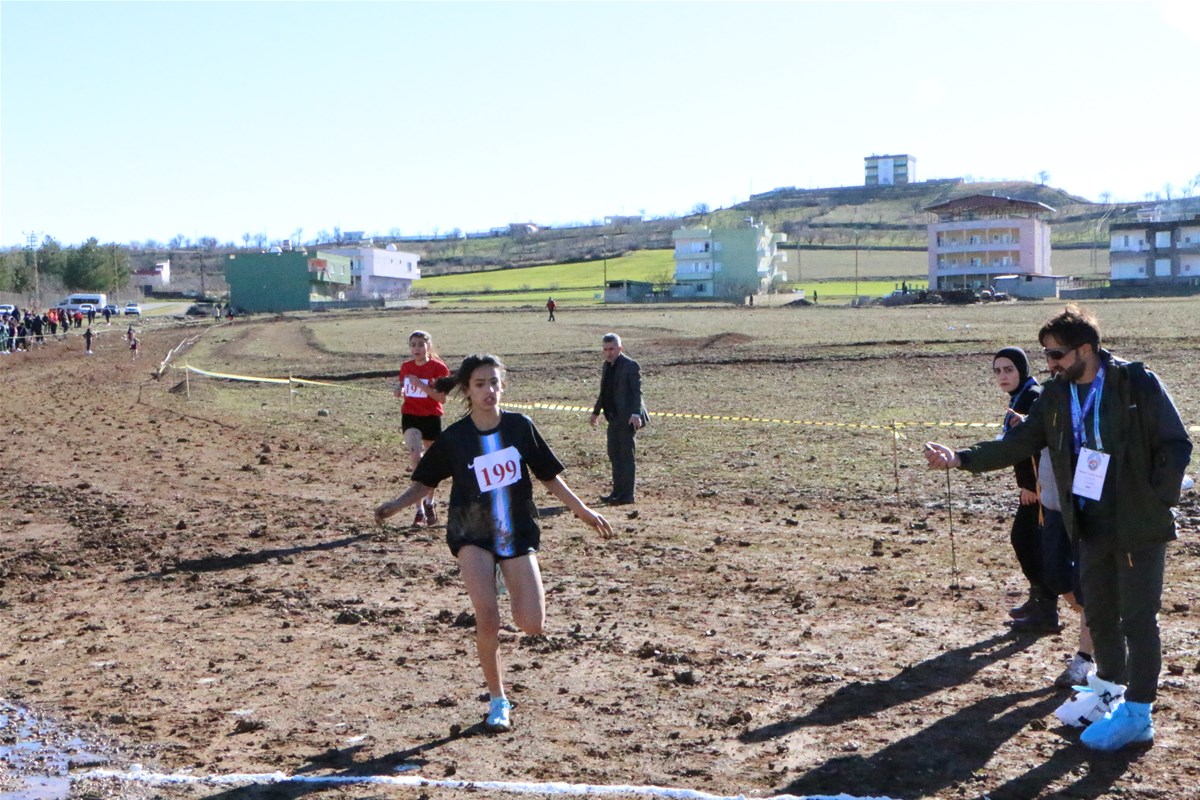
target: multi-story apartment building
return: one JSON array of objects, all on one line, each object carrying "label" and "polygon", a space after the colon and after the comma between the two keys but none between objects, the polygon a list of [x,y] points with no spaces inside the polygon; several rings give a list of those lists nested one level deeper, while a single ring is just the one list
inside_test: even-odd
[{"label": "multi-story apartment building", "polygon": [[912,183],[916,183],[916,158],[909,155],[874,155],[865,158],[865,185],[869,186],[878,185],[896,185]]},{"label": "multi-story apartment building", "polygon": [[672,234],[675,266],[673,296],[679,298],[729,298],[753,294],[766,290],[773,282],[786,281],[786,274],[778,268],[786,261],[786,253],[778,252],[778,244],[787,240],[784,233],[772,233],[766,224],[747,219],[743,225],[732,229],[712,229],[707,226],[677,229]]},{"label": "multi-story apartment building", "polygon": [[420,278],[419,254],[399,251],[393,243],[382,249],[370,246],[352,247],[329,247],[328,252],[349,257],[352,285],[347,295],[362,298],[407,298],[411,292],[412,283]]},{"label": "multi-story apartment building", "polygon": [[1042,203],[988,195],[973,195],[930,206],[924,210],[937,216],[937,222],[928,225],[929,244],[928,255],[929,289],[988,289],[997,275],[1025,275],[1050,276],[1050,225],[1042,217],[1056,210]]},{"label": "multi-story apartment building", "polygon": [[1188,219],[1167,221],[1149,220],[1110,224],[1110,280],[1126,285],[1150,285],[1170,283],[1200,283],[1200,214]]}]

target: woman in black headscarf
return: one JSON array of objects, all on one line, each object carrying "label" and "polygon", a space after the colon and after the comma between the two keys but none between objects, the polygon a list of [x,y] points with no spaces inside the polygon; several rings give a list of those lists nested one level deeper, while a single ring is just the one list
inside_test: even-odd
[{"label": "woman in black headscarf", "polygon": [[[1019,564],[1030,585],[1028,601],[1009,611],[1014,629],[1038,632],[1056,632],[1060,629],[1057,608],[1057,594],[1047,587],[1042,575],[1041,510],[1039,499],[1036,459],[1031,458],[1013,467],[1020,494],[1020,502],[1013,521],[1010,540]],[[998,386],[1010,396],[1002,427],[1003,434],[1021,423],[1043,390],[1036,379],[1030,375],[1028,358],[1020,347],[1005,347],[993,356],[993,373]]]}]

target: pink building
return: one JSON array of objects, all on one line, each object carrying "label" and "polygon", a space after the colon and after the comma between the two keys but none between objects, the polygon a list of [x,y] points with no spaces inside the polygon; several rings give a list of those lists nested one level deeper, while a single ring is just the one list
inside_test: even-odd
[{"label": "pink building", "polygon": [[936,215],[938,221],[929,225],[928,273],[930,289],[988,289],[998,275],[1035,276],[1050,276],[1050,225],[1042,218],[1056,210],[1042,203],[989,195],[971,195],[927,207],[926,211]]}]

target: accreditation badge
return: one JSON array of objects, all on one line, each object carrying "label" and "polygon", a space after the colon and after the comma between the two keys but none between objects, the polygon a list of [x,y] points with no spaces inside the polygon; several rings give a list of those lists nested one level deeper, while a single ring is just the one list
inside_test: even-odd
[{"label": "accreditation badge", "polygon": [[1100,500],[1111,455],[1084,447],[1079,452],[1078,461],[1073,480],[1072,493],[1084,498],[1096,501]]}]

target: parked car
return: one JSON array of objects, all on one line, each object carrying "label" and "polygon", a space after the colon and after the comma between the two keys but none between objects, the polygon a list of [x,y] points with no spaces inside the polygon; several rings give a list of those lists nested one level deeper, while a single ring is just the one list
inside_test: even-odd
[{"label": "parked car", "polygon": [[87,303],[79,304],[78,310],[85,318],[91,313],[95,313],[96,309],[92,304]]},{"label": "parked car", "polygon": [[8,314],[10,315],[15,313],[15,306],[10,304],[0,304],[0,315]]},{"label": "parked car", "polygon": [[127,303],[124,309],[124,315],[135,315],[140,316],[141,310],[139,304],[135,302]]},{"label": "parked car", "polygon": [[122,313],[118,305],[109,303],[102,308],[100,313],[102,314],[106,312],[111,316],[118,316]]}]

